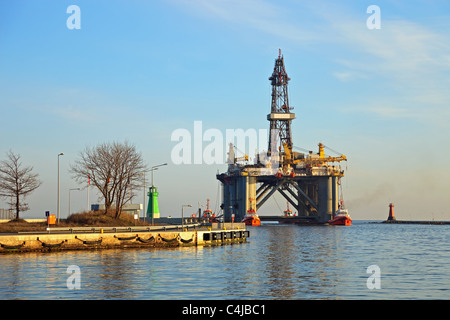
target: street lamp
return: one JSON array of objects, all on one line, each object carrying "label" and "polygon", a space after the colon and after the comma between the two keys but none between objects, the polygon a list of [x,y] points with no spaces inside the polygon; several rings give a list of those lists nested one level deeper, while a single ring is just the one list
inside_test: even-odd
[{"label": "street lamp", "polygon": [[76,190],[82,190],[79,188],[71,188],[73,189],[69,189],[69,217],[71,214],[71,191]]},{"label": "street lamp", "polygon": [[145,171],[141,173],[143,176],[143,217],[145,223],[146,219],[145,221],[146,216],[145,200],[146,196],[146,173]]},{"label": "street lamp", "polygon": [[190,205],[182,205],[182,228],[184,228],[184,207],[192,207],[192,205],[188,204]]},{"label": "street lamp", "polygon": [[59,153],[58,156],[58,164],[57,181],[57,216],[58,224],[60,221],[60,168],[59,164],[60,160],[59,157],[65,154],[63,153]]},{"label": "street lamp", "polygon": [[[159,165],[153,166],[152,166],[150,170],[152,174],[151,179],[151,191],[153,194],[154,190],[154,181],[153,172],[156,170],[158,170],[158,167],[164,166],[168,165],[168,163],[164,163]],[[154,213],[152,209],[152,225],[154,225]],[[154,200],[155,199],[152,199],[152,204]]]},{"label": "street lamp", "polygon": [[168,163],[163,163],[165,164],[162,164],[151,167],[152,177],[151,181],[152,187],[154,186],[153,181],[154,181],[153,178],[153,171],[158,169],[154,169],[162,166],[168,165]]}]

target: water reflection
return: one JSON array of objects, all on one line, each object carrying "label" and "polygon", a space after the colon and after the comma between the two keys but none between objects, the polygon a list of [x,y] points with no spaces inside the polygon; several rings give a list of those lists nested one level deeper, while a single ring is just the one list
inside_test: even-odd
[{"label": "water reflection", "polygon": [[[445,226],[403,226],[394,230],[392,226],[355,224],[351,227],[336,227],[264,226],[251,228],[251,237],[247,243],[213,247],[196,247],[165,249],[140,249],[46,253],[0,255],[0,299],[264,299],[339,299],[357,298],[361,299],[424,298],[450,298],[450,280],[449,271],[450,251],[442,245],[450,241],[450,229]],[[368,290],[366,286],[367,277],[366,268],[373,264],[379,265],[382,271],[382,290]],[[81,272],[81,290],[69,290],[65,284],[69,275],[66,271],[69,265],[79,265]]]},{"label": "water reflection", "polygon": [[[319,298],[333,296],[333,284],[337,279],[335,271],[336,240],[336,233],[332,230],[325,230],[326,227],[273,226],[268,228],[267,233],[260,235],[267,238],[267,242],[261,239],[258,255],[264,259],[257,264],[265,267],[260,274],[266,276],[265,283],[268,291],[263,294],[268,297],[276,297],[282,299],[290,299],[305,294]],[[330,235],[335,236],[330,239]]]}]

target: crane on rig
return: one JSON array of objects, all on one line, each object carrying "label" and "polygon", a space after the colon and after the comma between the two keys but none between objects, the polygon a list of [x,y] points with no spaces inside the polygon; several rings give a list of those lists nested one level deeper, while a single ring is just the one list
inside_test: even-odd
[{"label": "crane on rig", "polygon": [[298,159],[292,156],[293,151],[291,146],[290,148],[286,143],[283,143],[284,150],[285,154],[283,165],[301,164],[301,163],[306,165],[313,166],[319,166],[331,162],[336,162],[347,161],[347,157],[343,154],[337,157],[328,156],[328,157],[325,156],[324,147],[323,143],[319,142],[318,147],[319,145],[319,153],[314,156],[311,151],[309,156]]}]

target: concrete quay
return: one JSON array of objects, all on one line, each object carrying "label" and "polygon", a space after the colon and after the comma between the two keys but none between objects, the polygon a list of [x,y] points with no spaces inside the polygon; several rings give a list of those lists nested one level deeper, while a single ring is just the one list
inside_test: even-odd
[{"label": "concrete quay", "polygon": [[250,235],[249,231],[245,230],[245,225],[240,223],[221,223],[220,228],[216,225],[191,227],[189,231],[187,228],[175,228],[171,226],[164,231],[164,226],[160,226],[159,229],[152,229],[144,230],[137,228],[130,227],[128,231],[122,231],[116,232],[112,231],[106,232],[101,227],[97,227],[90,230],[78,230],[74,228],[64,231],[63,228],[51,228],[49,233],[34,233],[0,234],[0,253],[27,252],[41,252],[75,250],[91,250],[121,248],[140,248],[144,247],[157,248],[165,248],[187,246],[200,246],[223,245],[242,242],[245,242]]}]

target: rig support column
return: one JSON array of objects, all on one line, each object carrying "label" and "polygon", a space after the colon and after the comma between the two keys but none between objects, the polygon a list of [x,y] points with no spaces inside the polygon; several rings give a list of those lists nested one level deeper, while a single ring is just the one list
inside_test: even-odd
[{"label": "rig support column", "polygon": [[339,204],[338,201],[339,201],[338,196],[338,189],[339,189],[337,184],[339,180],[336,176],[332,176],[332,215],[333,217],[338,209]]},{"label": "rig support column", "polygon": [[318,222],[325,222],[331,219],[332,214],[333,202],[333,195],[332,178],[329,176],[324,176],[319,179],[318,194],[319,192],[318,213]]},{"label": "rig support column", "polygon": [[232,176],[223,181],[222,180],[223,190],[223,202],[224,222],[231,222],[231,215],[234,214],[236,222],[241,222],[248,210],[250,210],[251,206],[256,210],[256,177],[251,177],[247,175],[240,175],[238,176]]}]

